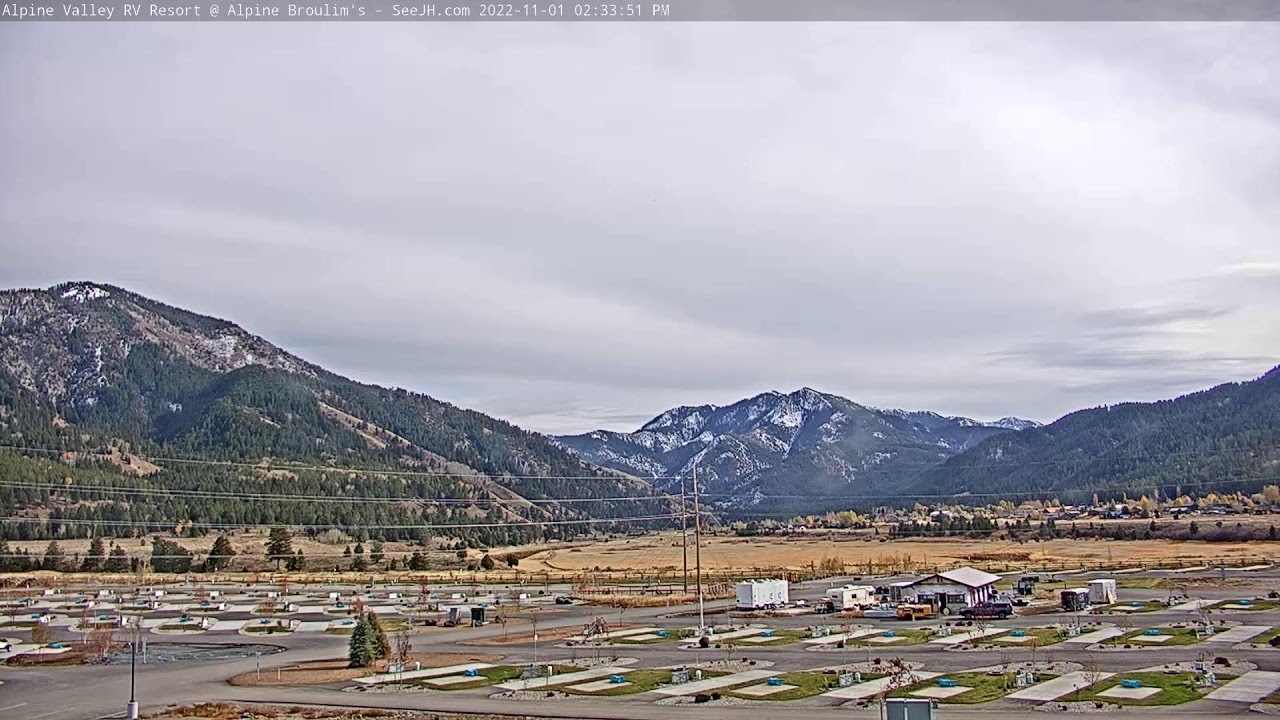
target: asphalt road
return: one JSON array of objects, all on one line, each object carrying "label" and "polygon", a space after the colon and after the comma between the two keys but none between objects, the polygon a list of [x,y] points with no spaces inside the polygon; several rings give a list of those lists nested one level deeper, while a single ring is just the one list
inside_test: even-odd
[{"label": "asphalt road", "polygon": [[[136,691],[145,711],[158,711],[169,705],[216,701],[387,708],[604,719],[668,720],[675,714],[697,720],[721,719],[743,714],[743,707],[680,707],[655,705],[649,695],[598,698],[575,697],[543,703],[490,699],[487,691],[396,693],[351,693],[332,687],[293,688],[237,687],[225,683],[227,677],[254,670],[258,661],[250,658],[212,662],[176,662],[139,666]],[[0,667],[0,719],[46,720],[81,720],[122,717],[129,692],[129,666],[125,665],[50,668]],[[1030,650],[1015,647],[988,651],[947,651],[930,645],[820,652],[797,644],[774,647],[737,647],[732,656],[772,661],[778,671],[800,670],[875,657],[900,657],[924,663],[928,671],[949,672],[1030,658]],[[1130,651],[1091,651],[1062,644],[1038,650],[1036,658],[1081,662],[1096,661],[1102,670],[1117,672],[1194,659],[1198,653],[1251,661],[1264,670],[1280,670],[1280,649],[1235,650],[1220,644],[1203,643],[1187,647],[1159,647]],[[260,658],[262,671],[345,654],[346,637],[315,633],[297,633],[283,637],[251,638],[234,634],[207,633],[189,639],[193,642],[214,643],[264,642],[285,647],[285,652]],[[576,606],[556,606],[539,620],[539,630],[582,626],[598,614],[610,622],[641,623],[674,628],[697,624],[696,614],[671,617],[695,607],[617,610]],[[457,646],[459,641],[503,635],[503,628],[492,625],[480,628],[435,629],[414,637],[415,652],[480,652],[505,654],[504,663],[519,664],[534,660],[533,645]],[[877,710],[820,697],[791,702],[754,704],[749,711],[754,717],[794,720],[829,720],[836,717],[875,718]],[[725,650],[680,650],[668,643],[659,645],[626,645],[600,651],[638,659],[638,668],[726,658]],[[1245,708],[1242,704],[1202,700],[1187,705],[1135,711],[1160,717],[1221,718],[1238,716]],[[938,620],[917,622],[849,620],[813,615],[736,622],[762,622],[776,628],[802,628],[810,625],[875,624],[890,628],[938,625]],[[1004,700],[972,707],[942,706],[938,718],[1027,717],[1030,706]],[[1211,600],[1253,595],[1270,585],[1280,585],[1280,571],[1248,575],[1254,587],[1194,589],[1191,595]],[[1213,618],[1280,627],[1280,611],[1214,612]],[[540,662],[595,655],[595,649],[558,647],[545,642],[537,649]],[[1188,614],[1160,611],[1133,616],[1134,628],[1188,620]],[[1061,623],[1063,614],[1017,617],[996,623],[1003,628]],[[800,587],[795,596],[815,599],[838,579]],[[1161,590],[1122,590],[1122,600],[1161,597]],[[730,615],[714,613],[726,603],[708,603],[708,622],[728,623]],[[1118,622],[1116,616],[1082,616],[1085,621]],[[180,641],[184,638],[151,636],[151,642]],[[528,624],[510,628],[511,632],[527,632]]]}]

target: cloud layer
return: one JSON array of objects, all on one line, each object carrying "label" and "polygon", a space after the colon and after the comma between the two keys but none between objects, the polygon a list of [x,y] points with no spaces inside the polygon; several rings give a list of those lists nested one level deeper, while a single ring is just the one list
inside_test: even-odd
[{"label": "cloud layer", "polygon": [[1280,29],[1273,25],[708,24],[487,26],[475,25],[73,25],[0,27],[0,284],[30,286],[82,278],[118,283],[169,302],[230,319],[318,363],[360,379],[412,388],[552,433],[632,427],[672,404],[725,402],[760,391],[808,385],[867,403],[991,417],[1014,414],[1046,421],[1085,405],[1160,397],[1259,374],[1280,360],[1280,77]]}]

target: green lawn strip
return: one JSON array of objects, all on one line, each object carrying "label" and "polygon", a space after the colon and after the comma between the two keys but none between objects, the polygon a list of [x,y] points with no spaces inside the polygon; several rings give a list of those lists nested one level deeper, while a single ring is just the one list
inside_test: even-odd
[{"label": "green lawn strip", "polygon": [[1280,704],[1280,689],[1271,694],[1261,700],[1262,703],[1273,704]]},{"label": "green lawn strip", "polygon": [[[1240,610],[1236,609],[1228,610],[1228,612],[1241,612],[1266,611],[1280,609],[1280,600],[1271,599],[1259,600],[1251,600],[1247,610]],[[1240,600],[1224,600],[1211,606],[1216,609],[1222,609],[1222,606],[1238,603]]]},{"label": "green lawn strip", "polygon": [[[916,697],[912,693],[930,687],[938,686],[938,681],[944,679],[954,680],[957,686],[972,688],[968,691],[946,698],[940,698],[938,702],[946,704],[977,704],[997,700],[1018,689],[1014,673],[1006,673],[995,675],[984,673],[953,673],[899,688],[888,695],[893,698]],[[1054,679],[1056,675],[1040,674],[1035,677],[1038,682]]]},{"label": "green lawn strip", "polygon": [[736,646],[740,648],[757,647],[767,647],[791,644],[810,637],[810,633],[802,630],[775,630],[772,637],[766,642],[756,642],[739,644]]},{"label": "green lawn strip", "polygon": [[[873,635],[845,641],[847,645],[866,647],[882,647],[888,652],[894,648],[925,643],[934,638],[932,631],[923,629],[903,629],[894,631],[896,637],[907,638],[904,642],[884,643],[875,643],[869,642],[872,638],[884,636],[881,634]],[[965,632],[963,629],[958,632]]]},{"label": "green lawn strip", "polygon": [[[1066,638],[1065,631],[1050,627],[1042,627],[1038,628],[1023,628],[1027,638],[1035,638],[1035,647],[1039,648],[1063,642]],[[1012,635],[1007,634],[993,638],[998,645],[1013,648],[1030,648],[1032,643],[1030,639],[1022,643],[1015,643],[999,642],[1001,638],[1008,638]]]},{"label": "green lawn strip", "polygon": [[33,627],[39,623],[35,620],[30,620],[26,621],[22,621],[6,622],[0,625],[0,629],[9,628],[21,629],[23,628],[28,629]]},{"label": "green lawn strip", "polygon": [[1201,641],[1196,636],[1196,632],[1194,628],[1159,628],[1162,634],[1172,638],[1161,642],[1144,642],[1145,634],[1145,629],[1133,630],[1121,636],[1107,641],[1106,645],[1121,645],[1129,644],[1135,647],[1167,647],[1188,645],[1197,643]]},{"label": "green lawn strip", "polygon": [[[1136,608],[1132,602],[1117,603],[1101,609],[1105,612],[1116,612],[1119,614],[1136,614],[1164,610],[1168,609],[1168,605],[1162,602],[1154,600],[1141,601]],[[1127,610],[1123,610],[1117,611],[1117,608],[1130,608]]]},{"label": "green lawn strip", "polygon": [[[1196,686],[1197,673],[1183,673],[1169,674],[1157,672],[1139,672],[1135,673],[1120,673],[1081,692],[1080,700],[1112,703],[1121,705],[1148,706],[1176,705],[1200,699],[1207,688],[1202,689]],[[1118,686],[1126,679],[1136,679],[1141,681],[1143,687],[1160,687],[1162,691],[1150,697],[1141,699],[1130,699],[1110,697],[1099,697],[1099,693]],[[1062,699],[1076,699],[1074,694]]]},{"label": "green lawn strip", "polygon": [[668,637],[661,637],[646,639],[634,639],[625,636],[612,638],[610,642],[614,644],[646,645],[686,639],[693,636],[694,631],[689,629],[678,629],[680,630],[668,631]]},{"label": "green lawn strip", "polygon": [[[409,681],[409,683],[439,690],[464,690],[490,686],[520,679],[525,666],[496,666],[478,670],[478,675],[473,681],[447,685],[435,685],[431,683],[434,678],[425,678]],[[582,671],[579,667],[567,665],[553,665],[555,673],[551,678],[550,686],[555,686],[557,675]]]},{"label": "green lawn strip", "polygon": [[[652,691],[670,684],[672,670],[652,669],[629,671],[623,675],[629,684],[625,685],[612,686],[604,690],[593,692],[574,690],[571,685],[558,689],[571,694],[595,697],[599,696],[603,697],[635,694]],[[729,673],[718,671],[711,671],[703,670],[703,679],[722,676]]]},{"label": "green lawn strip", "polygon": [[177,624],[168,624],[160,626],[156,629],[166,631],[178,631],[189,632],[202,631],[206,629],[195,623],[179,623]]}]

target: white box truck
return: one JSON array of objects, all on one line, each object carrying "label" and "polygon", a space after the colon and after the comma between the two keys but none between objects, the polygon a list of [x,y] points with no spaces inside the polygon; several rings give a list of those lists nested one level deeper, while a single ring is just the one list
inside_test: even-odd
[{"label": "white box truck", "polygon": [[777,607],[785,605],[789,602],[789,583],[784,580],[754,580],[740,583],[736,587],[738,609],[763,609]]},{"label": "white box truck", "polygon": [[1094,579],[1087,582],[1089,599],[1090,604],[1101,605],[1107,605],[1117,603],[1117,583],[1115,579]]}]

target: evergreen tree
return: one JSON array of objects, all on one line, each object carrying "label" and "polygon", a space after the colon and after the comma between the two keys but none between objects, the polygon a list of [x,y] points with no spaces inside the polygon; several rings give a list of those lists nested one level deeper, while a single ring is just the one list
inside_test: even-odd
[{"label": "evergreen tree", "polygon": [[350,638],[348,655],[349,667],[356,668],[371,667],[376,661],[378,648],[377,641],[367,615],[362,614],[357,621]]},{"label": "evergreen tree", "polygon": [[376,651],[376,657],[380,659],[384,659],[390,656],[391,648],[388,638],[375,612],[367,612],[366,615]]},{"label": "evergreen tree", "polygon": [[481,558],[480,565],[484,570],[493,570],[495,566],[495,562],[490,555],[486,554]]},{"label": "evergreen tree", "polygon": [[215,540],[205,561],[205,567],[207,571],[216,572],[227,568],[231,565],[231,560],[236,554],[227,536],[225,535],[219,535]]},{"label": "evergreen tree", "polygon": [[367,569],[367,564],[363,544],[358,542],[355,547],[352,559],[351,568],[354,571],[363,571]]},{"label": "evergreen tree", "polygon": [[274,561],[278,570],[282,561],[288,559],[293,553],[291,538],[287,530],[282,527],[273,527],[270,532],[266,545],[266,558],[270,561]]},{"label": "evergreen tree", "polygon": [[130,566],[129,559],[125,550],[120,545],[113,545],[103,567],[104,572],[116,573],[120,573],[128,571]]},{"label": "evergreen tree", "polygon": [[41,570],[62,571],[64,562],[64,556],[63,552],[56,541],[50,541],[47,547],[41,563]]},{"label": "evergreen tree", "polygon": [[371,545],[370,560],[375,566],[384,560],[383,543],[379,540],[374,540]]},{"label": "evergreen tree", "polygon": [[96,572],[101,570],[106,554],[105,544],[101,537],[95,537],[92,541],[87,555],[84,557],[80,567],[81,572]]},{"label": "evergreen tree", "polygon": [[192,553],[175,542],[158,537],[153,538],[151,563],[152,571],[160,573],[173,573],[180,574],[189,572],[192,565]]}]

